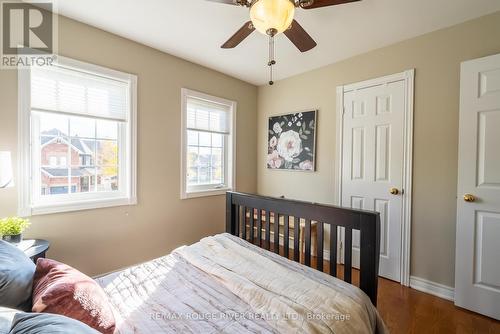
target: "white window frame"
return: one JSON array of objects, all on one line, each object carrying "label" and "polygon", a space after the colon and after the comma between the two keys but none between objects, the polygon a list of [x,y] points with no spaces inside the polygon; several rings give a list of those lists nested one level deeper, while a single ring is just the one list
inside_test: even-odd
[{"label": "white window frame", "polygon": [[32,151],[32,136],[31,132],[33,127],[31,107],[31,68],[18,68],[18,75],[18,168],[19,181],[18,204],[18,215],[23,216],[28,216],[93,209],[137,204],[137,76],[92,64],[57,55],[54,64],[64,67],[122,81],[129,82],[129,100],[128,121],[121,131],[125,131],[125,135],[120,136],[119,147],[126,148],[120,150],[119,160],[121,169],[126,168],[120,175],[124,178],[124,182],[120,183],[120,191],[116,192],[92,193],[86,193],[72,194],[71,200],[55,195],[38,202],[34,202],[34,197],[35,191],[41,192],[41,188],[35,189],[37,183],[33,176]]},{"label": "white window frame", "polygon": [[[185,199],[209,196],[223,195],[228,191],[235,189],[236,185],[236,122],[237,102],[214,96],[185,88],[181,88],[181,170],[181,199]],[[225,160],[225,187],[210,185],[203,189],[189,191],[187,188],[187,100],[190,97],[200,99],[228,106],[230,111],[230,130],[226,140],[224,150],[227,157]]]}]

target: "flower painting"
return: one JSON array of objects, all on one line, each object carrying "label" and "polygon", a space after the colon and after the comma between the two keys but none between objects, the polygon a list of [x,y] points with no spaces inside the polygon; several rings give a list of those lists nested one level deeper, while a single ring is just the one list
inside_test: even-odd
[{"label": "flower painting", "polygon": [[297,113],[270,117],[268,128],[268,146],[267,165],[268,169],[279,169],[303,171],[315,171],[315,141],[316,119],[316,111],[308,111]]}]

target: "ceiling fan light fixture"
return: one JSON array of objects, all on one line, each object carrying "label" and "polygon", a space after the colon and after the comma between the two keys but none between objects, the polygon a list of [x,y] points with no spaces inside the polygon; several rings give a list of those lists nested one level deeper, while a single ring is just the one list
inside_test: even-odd
[{"label": "ceiling fan light fixture", "polygon": [[258,0],[250,7],[250,17],[253,24],[256,29],[263,34],[268,35],[271,33],[274,35],[284,32],[291,24],[294,18],[295,6],[293,2],[289,0]]}]

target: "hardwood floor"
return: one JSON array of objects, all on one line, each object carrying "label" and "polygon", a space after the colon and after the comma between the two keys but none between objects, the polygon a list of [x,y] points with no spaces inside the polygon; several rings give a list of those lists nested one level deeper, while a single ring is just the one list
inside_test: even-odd
[{"label": "hardwood floor", "polygon": [[456,307],[452,302],[406,287],[401,286],[400,284],[386,279],[379,279],[378,304],[378,309],[380,313],[391,333],[413,333],[417,334],[446,333],[482,333],[487,334],[500,333],[500,322],[490,318]]},{"label": "hardwood floor", "polygon": [[[457,307],[450,301],[403,286],[396,282],[379,277],[378,296],[378,303],[377,308],[391,334],[456,334],[500,334],[500,321],[495,320]],[[359,285],[359,272],[353,268],[352,276],[354,285]],[[343,278],[343,265],[338,265],[339,278]],[[324,267],[328,273],[329,263],[324,260]],[[312,267],[317,266],[314,258]]]},{"label": "hardwood floor", "polygon": [[[391,334],[491,334],[500,334],[500,321],[495,320],[457,307],[450,301],[403,286],[396,282],[379,277],[378,296],[378,303],[377,308]],[[359,285],[359,271],[353,268],[352,277],[353,285]],[[344,270],[343,265],[337,265],[338,278],[342,279]],[[325,272],[329,273],[329,261],[324,261]],[[312,257],[311,266],[316,269],[316,258]],[[282,246],[279,254],[284,255]]]}]

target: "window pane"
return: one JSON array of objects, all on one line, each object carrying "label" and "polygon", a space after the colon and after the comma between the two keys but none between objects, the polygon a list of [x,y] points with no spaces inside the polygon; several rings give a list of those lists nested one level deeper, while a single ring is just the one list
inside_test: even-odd
[{"label": "window pane", "polygon": [[40,162],[41,166],[60,167],[67,167],[68,151],[68,138],[60,136],[56,137],[48,136],[42,136],[40,139],[41,146],[40,157]]},{"label": "window pane", "polygon": [[82,117],[70,117],[70,137],[89,138],[95,138],[95,133],[96,121],[93,119]]},{"label": "window pane", "polygon": [[213,148],[212,151],[212,158],[211,165],[214,167],[221,167],[223,163],[223,153],[222,149],[218,148]]},{"label": "window pane", "polygon": [[199,141],[200,141],[199,145],[202,146],[210,147],[211,145],[211,133],[205,132],[200,132],[199,135]]},{"label": "window pane", "polygon": [[71,138],[71,164],[75,166],[80,165],[88,166],[94,164],[95,150],[95,139],[91,139]]},{"label": "window pane", "polygon": [[191,146],[198,146],[198,133],[197,131],[193,131],[189,130],[187,131],[188,145]]},{"label": "window pane", "polygon": [[103,140],[99,140],[95,142],[97,146],[96,149],[97,165],[102,166],[114,166],[118,165],[118,146],[116,141]]},{"label": "window pane", "polygon": [[40,113],[40,134],[43,136],[68,136],[69,132],[69,119],[67,116],[61,115],[44,113]]},{"label": "window pane", "polygon": [[71,183],[74,188],[73,193],[94,192],[95,190],[95,176],[96,170],[95,168],[79,167],[73,167],[71,170]]},{"label": "window pane", "polygon": [[211,164],[211,148],[201,147],[200,147],[199,151],[199,155],[198,164],[200,167],[209,167]]},{"label": "window pane", "polygon": [[217,168],[212,168],[212,183],[215,184],[222,184],[223,182],[223,174],[222,167],[215,167]]},{"label": "window pane", "polygon": [[210,182],[210,168],[208,167],[202,167],[198,169],[199,183],[200,184],[209,184]]},{"label": "window pane", "polygon": [[197,167],[198,165],[198,147],[188,147],[187,158],[187,168]]},{"label": "window pane", "polygon": [[[48,193],[45,193],[45,195],[53,195],[68,194],[69,190],[69,187],[67,186],[57,185],[53,185],[48,189]],[[42,194],[44,194],[43,192]]]},{"label": "window pane", "polygon": [[69,190],[68,183],[68,178],[69,168],[62,168],[54,167],[56,168],[48,167],[41,167],[41,195],[44,196],[62,194],[67,194]]},{"label": "window pane", "polygon": [[223,145],[223,135],[221,134],[213,133],[212,136],[212,146],[215,147],[222,147]]},{"label": "window pane", "polygon": [[[101,191],[118,191],[118,140],[97,140],[97,136],[118,138],[118,122],[97,120],[83,117],[68,117],[39,112],[40,123],[48,130],[40,137],[41,148],[40,152],[41,174],[41,196]],[[59,127],[55,130],[50,127],[51,122]],[[63,122],[70,123],[66,128],[62,127]],[[96,162],[101,168],[95,169]],[[67,133],[71,133],[71,137],[67,137]]]},{"label": "window pane", "polygon": [[188,141],[186,162],[187,182],[187,186],[206,185],[218,185],[224,183],[224,139],[225,135],[221,134],[201,131],[188,130],[187,135]]},{"label": "window pane", "polygon": [[97,138],[102,139],[110,139],[117,140],[118,138],[118,127],[119,123],[115,121],[99,120],[97,120]]},{"label": "window pane", "polygon": [[118,190],[119,186],[118,179],[118,167],[101,167],[103,168],[98,168],[97,173],[97,191],[101,192],[106,191],[114,191]]},{"label": "window pane", "polygon": [[187,171],[187,181],[188,185],[196,185],[198,182],[198,168],[196,167],[194,168],[189,168]]}]

